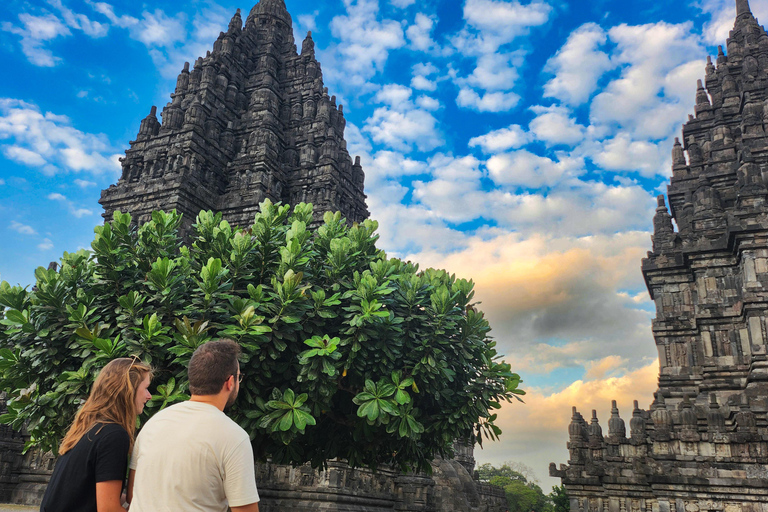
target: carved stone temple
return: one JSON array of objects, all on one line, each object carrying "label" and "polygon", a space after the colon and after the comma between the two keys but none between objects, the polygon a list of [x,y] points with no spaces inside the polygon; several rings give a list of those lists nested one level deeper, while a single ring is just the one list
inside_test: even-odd
[{"label": "carved stone temple", "polygon": [[352,161],[346,147],[343,109],[324,87],[320,65],[316,59],[311,33],[303,40],[300,56],[294,43],[291,18],[282,0],[262,0],[251,11],[243,25],[239,9],[205,57],[198,58],[192,69],[185,63],[169,102],[163,109],[160,123],[155,106],[141,122],[138,134],[122,160],[122,175],[117,183],[102,192],[100,203],[104,206],[104,218],[110,221],[115,210],[130,212],[139,223],[148,220],[153,209],[176,210],[183,214],[182,232],[188,232],[200,209],[220,211],[225,219],[236,225],[249,225],[264,198],[289,204],[313,202],[317,221],[327,211],[340,211],[349,222],[358,222],[368,217],[363,189],[364,176],[359,157]]},{"label": "carved stone temple", "polygon": [[660,195],[654,219],[653,249],[642,262],[642,271],[651,297],[655,302],[657,315],[652,327],[660,362],[659,388],[649,410],[640,409],[636,401],[628,427],[614,404],[605,437],[594,411],[588,421],[574,407],[568,446],[570,457],[567,465],[550,465],[550,475],[560,477],[571,498],[571,511],[640,512],[768,512],[768,148],[768,35],[751,13],[747,0],[737,0],[737,16],[724,53],[721,46],[715,63],[707,60],[705,84],[698,83],[695,111],[683,128],[682,144],[677,140],[672,150],[673,173],[668,190],[669,209]]},{"label": "carved stone temple", "polygon": [[[343,109],[325,90],[311,35],[306,36],[299,56],[293,39],[292,22],[283,0],[261,0],[250,12],[243,26],[239,9],[206,56],[197,60],[192,70],[187,63],[178,78],[176,88],[158,120],[155,106],[141,124],[137,137],[126,152],[119,181],[102,192],[101,201],[108,221],[115,210],[130,212],[139,224],[148,220],[153,210],[176,210],[183,214],[182,231],[188,233],[200,209],[219,211],[233,225],[249,225],[264,198],[289,204],[313,202],[317,222],[325,211],[340,211],[349,222],[358,222],[368,217],[363,189],[364,176],[358,156],[353,163],[346,149]],[[330,461],[327,470],[256,463],[261,511],[392,512],[504,512],[507,508],[503,489],[474,481],[473,447],[456,443],[455,459],[438,459],[432,462],[433,474],[403,474],[390,468],[354,469],[341,461]],[[32,450],[22,457],[21,452],[26,436],[0,427],[0,502],[39,504],[55,463],[51,455]],[[0,413],[4,404],[0,394]]]}]

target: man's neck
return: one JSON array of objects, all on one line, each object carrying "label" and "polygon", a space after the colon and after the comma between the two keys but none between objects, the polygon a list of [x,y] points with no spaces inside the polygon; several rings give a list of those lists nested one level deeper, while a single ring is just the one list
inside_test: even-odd
[{"label": "man's neck", "polygon": [[222,394],[212,395],[196,395],[192,394],[190,400],[190,401],[195,402],[205,403],[213,406],[223,412],[227,401],[228,397],[227,395],[222,396]]}]

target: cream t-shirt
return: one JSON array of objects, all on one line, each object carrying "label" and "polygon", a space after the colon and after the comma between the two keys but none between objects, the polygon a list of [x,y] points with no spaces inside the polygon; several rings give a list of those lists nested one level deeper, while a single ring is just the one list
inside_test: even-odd
[{"label": "cream t-shirt", "polygon": [[199,402],[186,401],[169,407],[159,412],[144,425],[136,439],[129,466],[136,471],[130,512],[226,512],[229,506],[243,506],[260,501],[255,482],[254,459],[249,437],[243,429],[213,405]]}]

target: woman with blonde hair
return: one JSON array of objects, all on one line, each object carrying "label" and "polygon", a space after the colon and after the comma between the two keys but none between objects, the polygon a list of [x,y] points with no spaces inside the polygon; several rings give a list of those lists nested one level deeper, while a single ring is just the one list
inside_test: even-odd
[{"label": "woman with blonde hair", "polygon": [[119,358],[109,362],[100,372],[95,381],[89,397],[77,413],[74,420],[59,449],[60,455],[42,501],[40,512],[124,512],[121,497],[128,461],[128,457],[133,445],[137,417],[143,410],[145,404],[151,397],[148,388],[152,375],[152,369],[135,358]]}]

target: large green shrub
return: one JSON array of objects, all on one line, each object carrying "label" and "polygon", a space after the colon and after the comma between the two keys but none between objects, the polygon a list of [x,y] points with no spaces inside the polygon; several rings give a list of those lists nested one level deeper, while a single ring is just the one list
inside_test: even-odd
[{"label": "large green shrub", "polygon": [[265,201],[250,228],[233,228],[217,214],[199,213],[189,246],[178,237],[180,214],[157,212],[137,230],[127,214],[116,213],[112,222],[96,227],[91,252],[64,253],[59,269],[38,267],[33,291],[0,284],[0,385],[8,394],[8,412],[0,421],[18,429],[25,425],[32,437],[29,445],[55,450],[99,369],[112,358],[134,354],[158,370],[146,415],[187,397],[186,365],[195,348],[214,336],[236,339],[244,349],[240,367],[245,376],[232,416],[251,434],[258,457],[271,457],[275,462],[321,465],[330,458],[346,459],[353,465],[397,464],[404,468],[427,469],[435,455],[449,453],[453,439],[466,436],[475,441],[499,436],[494,409],[519,394],[519,377],[497,356],[486,319],[472,306],[473,284],[436,269],[419,270],[415,264],[388,257],[375,247],[377,223],[369,220],[350,228],[339,214],[326,213],[323,225],[311,230],[312,205],[301,204],[292,209]]}]

